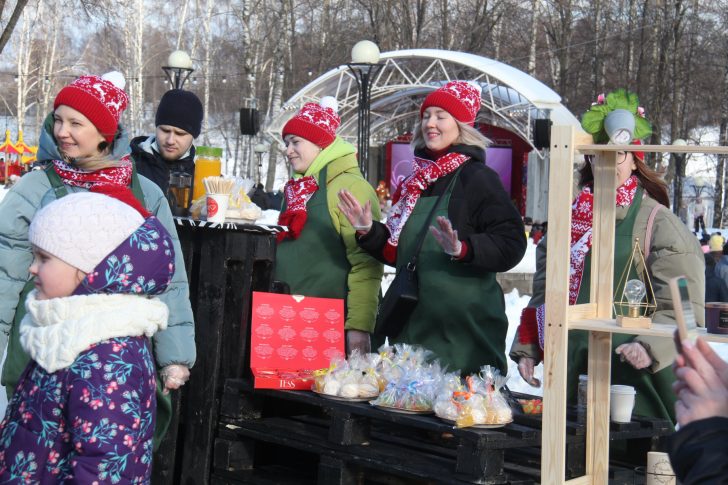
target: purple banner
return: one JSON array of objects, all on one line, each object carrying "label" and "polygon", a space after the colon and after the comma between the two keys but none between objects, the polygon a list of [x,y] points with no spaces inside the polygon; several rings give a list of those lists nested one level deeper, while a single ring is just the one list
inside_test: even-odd
[{"label": "purple banner", "polygon": [[[389,183],[390,187],[390,193],[394,194],[398,186],[412,171],[412,161],[414,154],[409,144],[403,143],[393,143],[391,148],[391,170]],[[512,149],[508,147],[490,147],[486,149],[486,165],[497,172],[507,193],[511,195],[512,153]]]}]

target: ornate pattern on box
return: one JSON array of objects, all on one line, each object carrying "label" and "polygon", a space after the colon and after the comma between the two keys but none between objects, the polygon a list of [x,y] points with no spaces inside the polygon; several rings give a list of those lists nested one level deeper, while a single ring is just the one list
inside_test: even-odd
[{"label": "ornate pattern on box", "polygon": [[331,359],[344,356],[344,302],[340,299],[319,298],[258,292],[253,292],[253,301],[251,335],[251,368],[254,375],[254,388],[299,389],[311,389],[313,370],[328,367]]}]

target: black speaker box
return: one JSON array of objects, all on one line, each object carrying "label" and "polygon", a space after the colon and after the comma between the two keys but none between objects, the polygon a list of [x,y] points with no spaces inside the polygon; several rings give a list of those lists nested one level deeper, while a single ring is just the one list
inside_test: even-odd
[{"label": "black speaker box", "polygon": [[240,108],[240,127],[242,135],[248,135],[253,136],[257,134],[259,130],[258,110],[253,108]]},{"label": "black speaker box", "polygon": [[540,149],[549,148],[550,146],[550,137],[551,121],[548,119],[536,119],[535,121],[533,133],[533,142],[535,147],[540,150]]}]

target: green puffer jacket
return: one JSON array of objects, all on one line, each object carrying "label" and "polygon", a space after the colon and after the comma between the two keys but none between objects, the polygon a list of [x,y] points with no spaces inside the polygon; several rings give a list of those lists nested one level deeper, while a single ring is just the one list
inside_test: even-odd
[{"label": "green puffer jacket", "polygon": [[[654,220],[649,256],[646,261],[657,305],[657,310],[652,318],[655,323],[675,323],[673,307],[669,286],[669,280],[676,276],[683,275],[687,277],[692,305],[699,325],[704,327],[704,305],[705,281],[704,256],[697,240],[684,224],[667,208],[663,207],[658,211]],[[672,364],[676,354],[673,339],[658,337],[638,336],[633,339],[647,345],[653,358],[653,363],[649,370],[654,373],[659,371]],[[545,302],[546,278],[546,238],[543,238],[537,249],[536,257],[537,261],[533,282],[533,295],[527,306],[536,308]],[[632,239],[637,238],[644,242],[649,215],[658,203],[649,196],[644,196],[635,220],[632,232]],[[511,359],[517,362],[522,357],[531,357],[540,362],[540,350],[537,345],[526,345],[519,343],[517,333],[509,354]],[[617,207],[616,220],[625,218],[628,208]]]},{"label": "green puffer jacket", "polygon": [[[23,176],[12,188],[0,203],[0,296],[0,348],[4,352],[22,289],[30,277],[28,269],[32,261],[31,246],[28,239],[29,224],[37,210],[57,198],[45,171],[33,171]],[[145,207],[155,215],[170,233],[174,243],[176,270],[171,283],[161,299],[169,308],[169,321],[167,329],[156,334],[154,338],[154,353],[159,368],[172,364],[183,364],[191,368],[196,358],[194,335],[194,322],[189,296],[189,290],[185,267],[174,221],[166,199],[158,187],[143,176],[139,176]],[[61,159],[47,124],[41,136],[39,154],[43,154],[43,160]],[[119,158],[128,152],[127,140],[123,136],[115,142],[112,157]],[[66,189],[70,193],[87,190],[66,185]]]},{"label": "green puffer jacket", "polygon": [[367,200],[371,202],[373,220],[379,220],[381,216],[379,202],[373,188],[362,176],[355,156],[356,150],[354,146],[337,136],[335,141],[321,152],[313,162],[305,175],[313,175],[320,187],[322,182],[319,178],[321,168],[326,167],[326,180],[327,204],[334,229],[338,233],[345,248],[347,260],[351,267],[347,277],[347,312],[345,328],[373,332],[383,271],[383,265],[358,246],[355,237],[355,231],[348,220],[338,208],[338,192],[343,189],[348,190],[363,206]]}]

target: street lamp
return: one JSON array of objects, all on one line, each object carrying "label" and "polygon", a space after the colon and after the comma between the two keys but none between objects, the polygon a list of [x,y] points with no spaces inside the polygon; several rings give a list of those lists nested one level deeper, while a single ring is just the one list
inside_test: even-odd
[{"label": "street lamp", "polygon": [[176,50],[169,55],[166,66],[161,66],[164,72],[174,89],[182,89],[184,84],[194,70],[192,66],[192,61],[187,52],[180,50]]},{"label": "street lamp", "polygon": [[357,144],[360,168],[365,180],[367,177],[369,158],[370,111],[371,80],[384,65],[379,64],[380,54],[378,46],[370,41],[365,40],[357,42],[352,49],[352,60],[347,65],[357,81],[359,91],[358,104],[358,127]]},{"label": "street lamp", "polygon": [[269,146],[263,143],[259,143],[254,146],[254,151],[257,157],[258,164],[257,169],[256,188],[260,183],[261,179],[262,159],[262,155],[268,151]]},{"label": "street lamp", "polygon": [[[673,212],[679,217],[680,204],[682,197],[682,179],[684,175],[685,155],[684,153],[673,153],[675,160],[675,175],[673,181]],[[687,142],[683,139],[679,138],[673,141],[672,145],[681,147],[683,146],[687,146]]]}]

